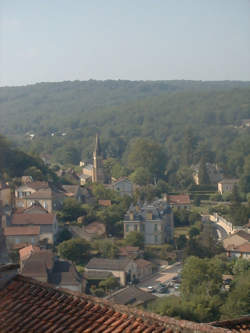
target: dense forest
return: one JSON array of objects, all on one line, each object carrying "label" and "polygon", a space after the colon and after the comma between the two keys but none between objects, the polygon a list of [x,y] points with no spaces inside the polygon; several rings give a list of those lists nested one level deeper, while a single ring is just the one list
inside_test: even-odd
[{"label": "dense forest", "polygon": [[190,175],[188,168],[193,164],[198,164],[204,157],[207,161],[219,163],[227,176],[238,177],[244,173],[248,164],[247,158],[250,153],[250,128],[242,126],[243,119],[250,119],[250,82],[242,82],[158,81],[100,81],[90,80],[83,82],[79,81],[56,83],[43,83],[22,87],[8,87],[0,88],[0,133],[5,135],[27,152],[35,154],[46,153],[52,161],[64,164],[78,164],[81,159],[91,160],[95,133],[100,133],[105,158],[113,158],[129,168],[131,172],[135,171],[129,160],[130,153],[138,139],[146,139],[158,144],[164,153],[165,169],[161,176],[166,175],[168,181],[176,182],[176,178],[186,178]]}]

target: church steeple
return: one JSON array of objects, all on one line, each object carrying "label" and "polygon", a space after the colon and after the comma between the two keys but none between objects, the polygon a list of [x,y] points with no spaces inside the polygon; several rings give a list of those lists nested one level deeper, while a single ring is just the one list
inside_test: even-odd
[{"label": "church steeple", "polygon": [[102,183],[102,185],[105,181],[103,164],[102,157],[102,152],[100,143],[100,139],[98,134],[96,134],[95,147],[93,154],[93,170],[92,181],[98,183]]},{"label": "church steeple", "polygon": [[98,134],[96,134],[96,135],[95,150],[96,151],[94,151],[96,155],[101,155],[102,151],[101,150],[100,139]]}]

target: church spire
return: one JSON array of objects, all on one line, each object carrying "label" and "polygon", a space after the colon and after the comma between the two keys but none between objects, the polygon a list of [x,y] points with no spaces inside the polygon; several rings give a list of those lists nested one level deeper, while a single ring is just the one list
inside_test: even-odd
[{"label": "church spire", "polygon": [[98,134],[96,134],[95,150],[96,155],[101,155],[101,150],[100,139]]},{"label": "church spire", "polygon": [[102,183],[103,185],[105,181],[103,164],[102,157],[102,152],[100,143],[100,139],[98,134],[96,134],[95,147],[94,151],[93,152],[93,168],[92,181],[98,183]]}]

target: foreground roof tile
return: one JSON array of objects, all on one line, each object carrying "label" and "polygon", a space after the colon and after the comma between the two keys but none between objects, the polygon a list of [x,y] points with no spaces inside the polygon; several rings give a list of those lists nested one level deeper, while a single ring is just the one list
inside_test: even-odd
[{"label": "foreground roof tile", "polygon": [[0,333],[40,333],[44,332],[49,333],[71,332],[98,333],[148,333],[199,332],[226,332],[225,329],[211,326],[204,324],[202,325],[185,321],[179,321],[172,318],[160,316],[124,306],[112,304],[109,301],[61,289],[55,289],[51,285],[36,281],[30,278],[17,275],[6,286],[0,290]]}]

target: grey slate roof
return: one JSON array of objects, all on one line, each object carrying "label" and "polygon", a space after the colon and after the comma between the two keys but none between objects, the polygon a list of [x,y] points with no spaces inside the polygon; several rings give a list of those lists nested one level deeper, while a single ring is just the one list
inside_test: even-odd
[{"label": "grey slate roof", "polygon": [[129,259],[115,259],[97,258],[92,258],[88,263],[86,267],[88,269],[104,270],[108,270],[123,271],[131,260]]}]

